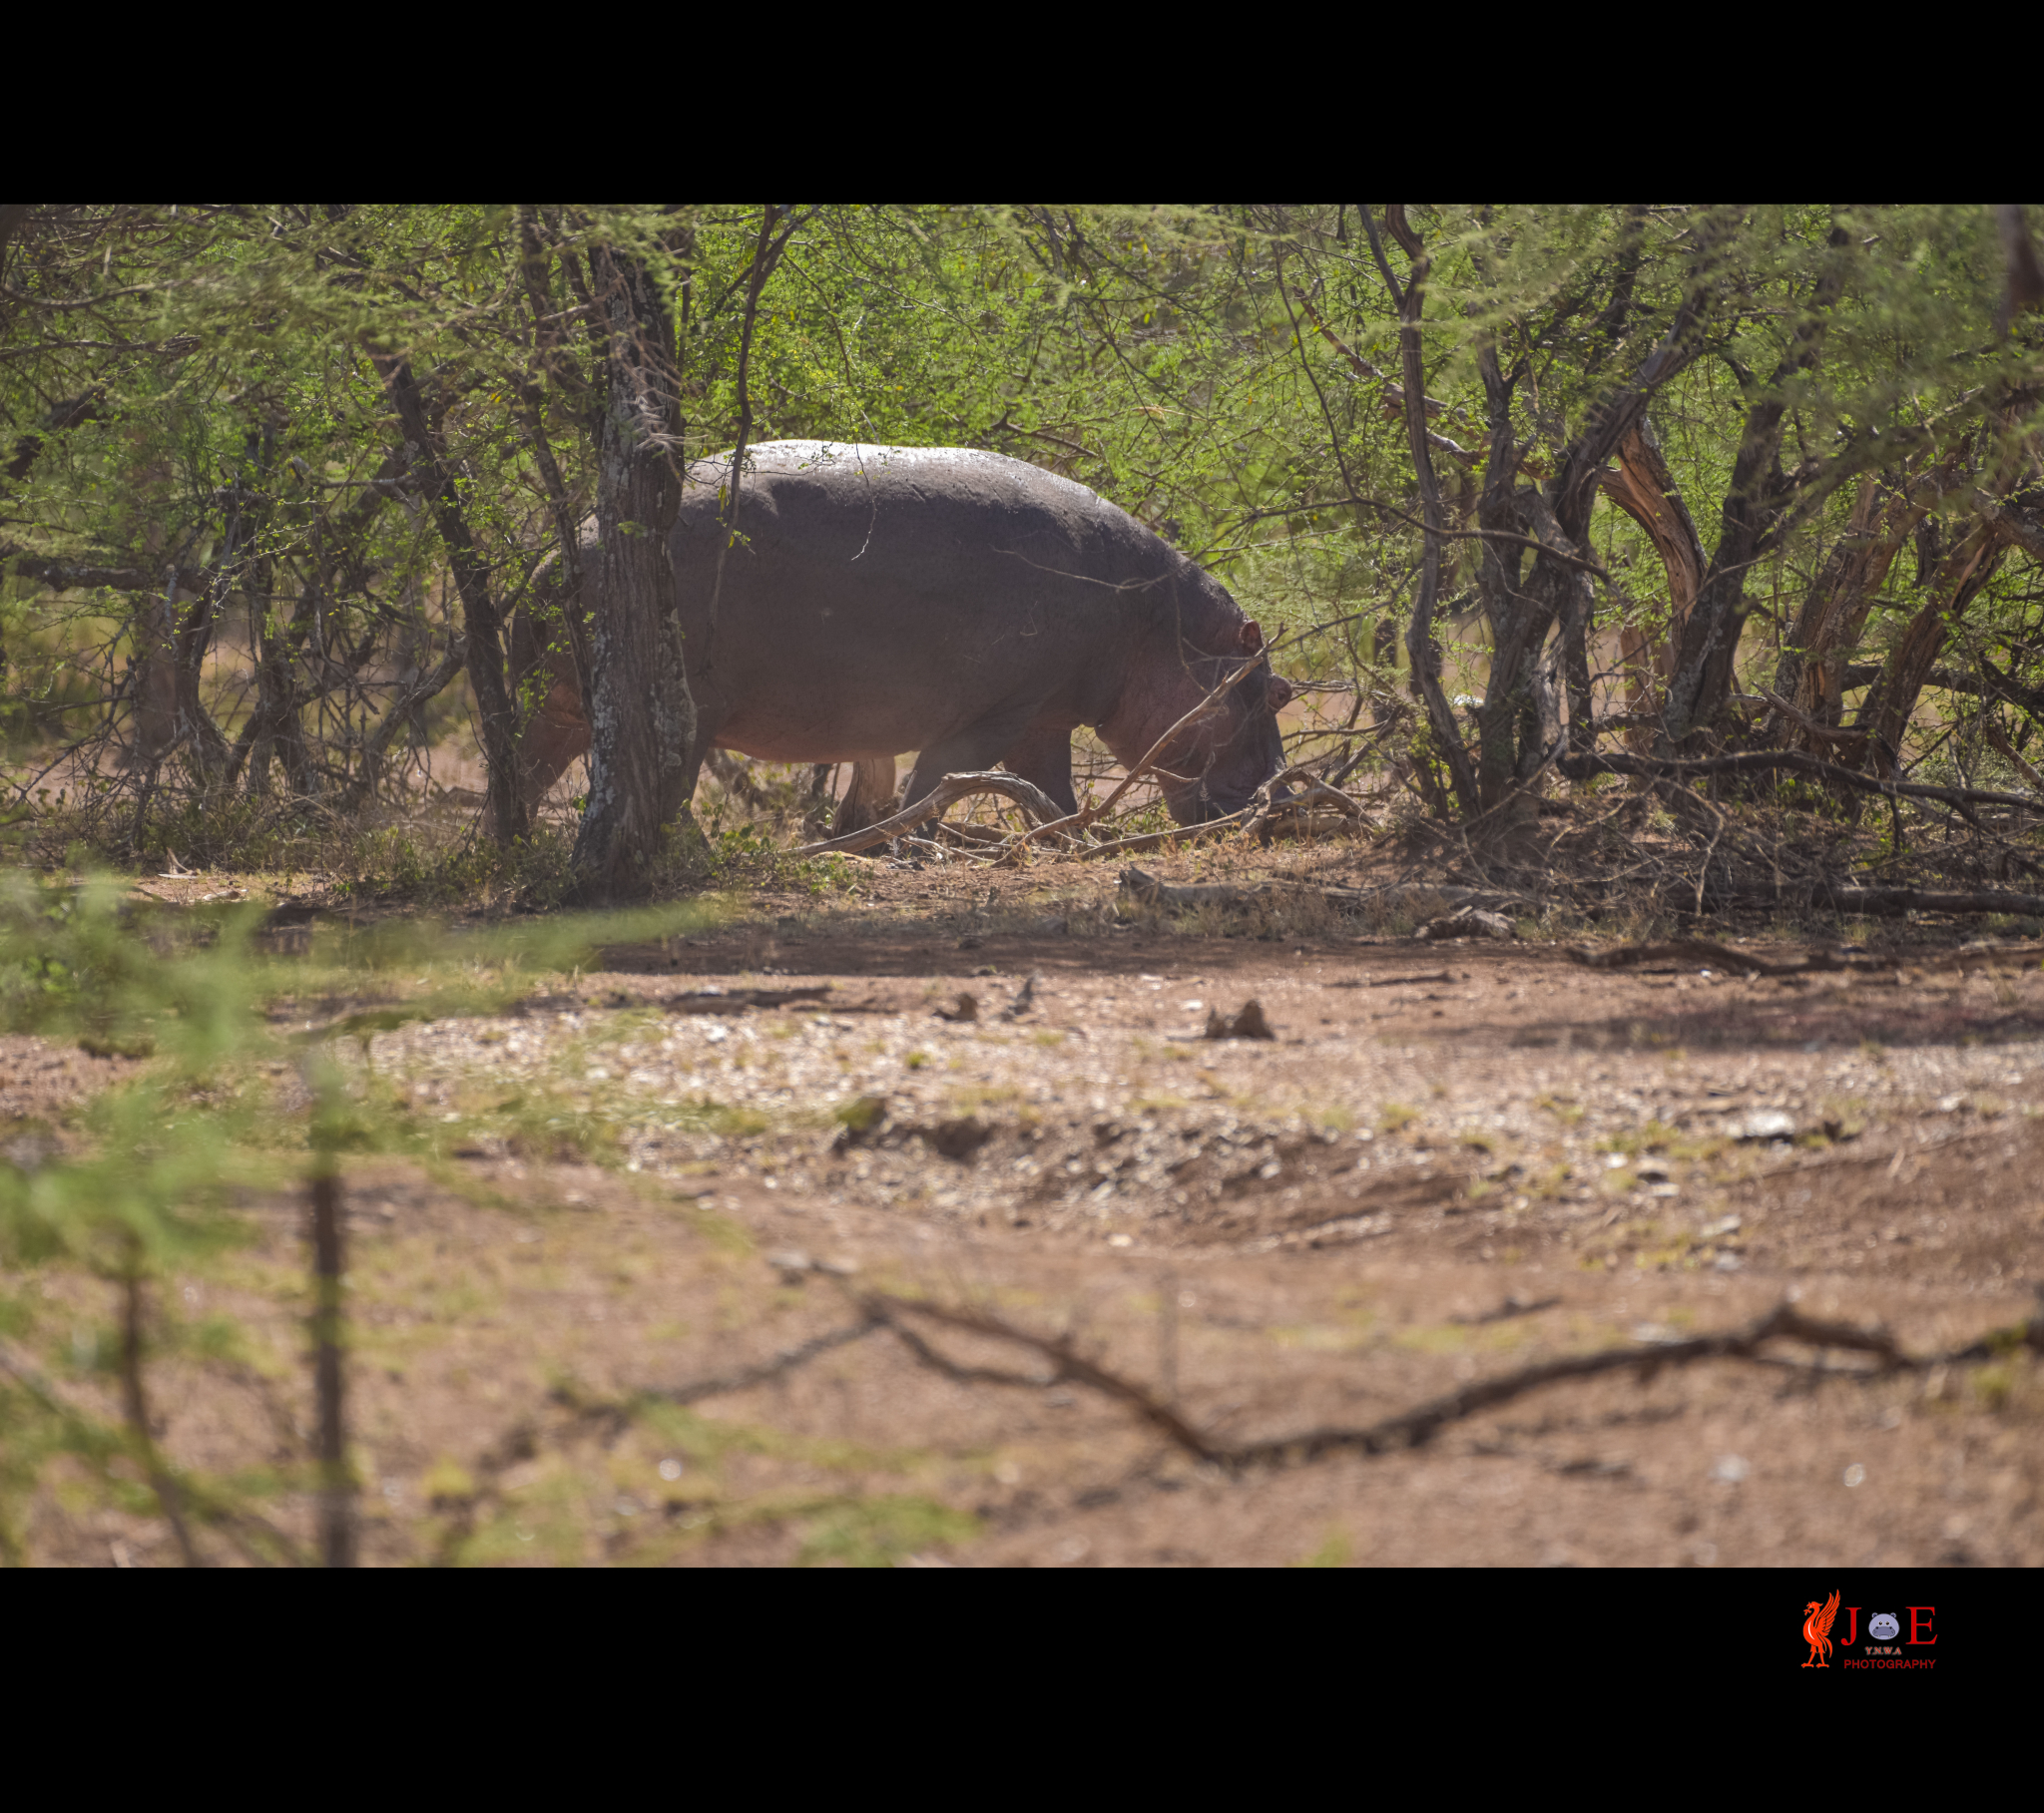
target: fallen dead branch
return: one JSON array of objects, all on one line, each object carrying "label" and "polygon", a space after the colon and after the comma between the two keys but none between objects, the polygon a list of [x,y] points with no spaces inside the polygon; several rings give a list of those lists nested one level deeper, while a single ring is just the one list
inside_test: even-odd
[{"label": "fallen dead branch", "polygon": [[1885,972],[1900,969],[1923,970],[1991,964],[1996,957],[2013,959],[2017,965],[2028,965],[2040,956],[2036,946],[1970,946],[1947,952],[1876,953],[1808,951],[1792,962],[1774,961],[1709,940],[1679,939],[1629,944],[1602,951],[1581,947],[1565,947],[1564,954],[1570,961],[1595,969],[1612,970],[1651,964],[1701,965],[1731,974],[1743,973],[1775,979],[1822,973]]},{"label": "fallen dead branch", "polygon": [[1257,835],[1274,839],[1315,841],[1330,839],[1367,837],[1373,828],[1363,819],[1330,812],[1278,812],[1256,828]]},{"label": "fallen dead branch", "polygon": [[1121,897],[1136,906],[1152,910],[1184,912],[1211,906],[1244,909],[1316,897],[1337,913],[1379,915],[1416,908],[1483,909],[1531,904],[1526,896],[1505,891],[1432,884],[1394,884],[1378,888],[1314,887],[1277,883],[1240,887],[1224,884],[1172,885],[1130,866],[1119,876]]},{"label": "fallen dead branch", "polygon": [[1087,859],[1159,848],[1238,831],[1262,839],[1314,839],[1367,836],[1372,829],[1359,798],[1318,781],[1308,790],[1272,803],[1261,794],[1250,805],[1233,814],[1191,825],[1104,842],[1083,844],[1070,853]]},{"label": "fallen dead branch", "polygon": [[[796,847],[790,854],[801,858],[833,853],[853,854],[889,841],[941,815],[960,799],[979,794],[997,794],[1011,799],[1040,821],[1061,821],[1057,806],[1033,784],[1005,771],[972,771],[946,775],[924,799],[858,832]],[[1052,823],[1040,823],[1038,829],[1052,829]]]},{"label": "fallen dead branch", "polygon": [[[1326,1427],[1231,1445],[1214,1440],[1158,1393],[1080,1353],[1069,1338],[1041,1335],[989,1314],[857,1288],[839,1274],[811,1266],[837,1284],[858,1311],[860,1319],[759,1367],[668,1391],[646,1392],[644,1398],[688,1403],[783,1375],[808,1359],[885,1327],[917,1361],[956,1381],[1038,1389],[1065,1383],[1081,1384],[1125,1405],[1190,1457],[1236,1475],[1258,1468],[1301,1465],[1346,1452],[1374,1455],[1422,1446],[1445,1427],[1549,1387],[1614,1373],[1633,1372],[1645,1383],[1662,1370],[1710,1360],[1739,1361],[1828,1378],[1872,1378],[1989,1361],[2021,1348],[2044,1355],[2044,1311],[2019,1326],[1993,1330],[1959,1348],[1936,1354],[1910,1355],[1886,1330],[1812,1318],[1786,1301],[1743,1328],[1557,1358],[1465,1385],[1393,1416],[1357,1427]],[[961,1364],[941,1352],[914,1326],[918,1321],[1014,1345],[1047,1361],[1047,1371],[1028,1373]],[[1827,1362],[1831,1353],[1863,1354],[1871,1363],[1842,1369]],[[1786,1341],[1816,1351],[1807,1361],[1772,1351]],[[807,1263],[791,1253],[776,1261],[782,1270],[799,1270]]]},{"label": "fallen dead branch", "polygon": [[1797,750],[1753,750],[1713,757],[1689,759],[1669,759],[1598,753],[1558,757],[1554,765],[1568,780],[1581,781],[1600,773],[1673,780],[1722,774],[1751,774],[1778,771],[1801,773],[1833,784],[1888,797],[1932,799],[1959,808],[1982,804],[2007,806],[2035,812],[2044,811],[2044,797],[1988,790],[1885,780],[1817,758]]},{"label": "fallen dead branch", "polygon": [[1314,1249],[1381,1236],[1392,1231],[1396,1224],[1395,1216],[1384,1213],[1345,1216],[1242,1242],[1236,1249],[1246,1253],[1261,1253],[1281,1250]]},{"label": "fallen dead branch", "polygon": [[[1183,1449],[1202,1460],[1226,1465],[1229,1451],[1210,1444],[1179,1412],[1140,1384],[1116,1374],[1078,1352],[1068,1340],[1035,1336],[991,1315],[872,1292],[852,1292],[855,1301],[867,1317],[883,1322],[898,1335],[914,1316],[971,1334],[1012,1342],[1039,1354],[1051,1363],[1051,1376],[991,1375],[986,1382],[1049,1386],[1068,1381],[1083,1384],[1129,1406]],[[955,1364],[917,1339],[905,1339],[903,1344],[919,1358],[954,1376]]]},{"label": "fallen dead branch", "polygon": [[1438,916],[1416,930],[1415,937],[1421,941],[1444,941],[1478,937],[1509,941],[1518,939],[1515,922],[1502,914],[1466,904],[1449,914]]},{"label": "fallen dead branch", "polygon": [[[1662,1369],[1712,1359],[1738,1360],[1831,1376],[1872,1376],[1959,1362],[1960,1354],[1909,1356],[1884,1331],[1816,1320],[1784,1303],[1746,1327],[1679,1341],[1646,1344],[1542,1362],[1488,1380],[1476,1381],[1396,1416],[1356,1429],[1327,1428],[1242,1446],[1230,1452],[1225,1463],[1234,1472],[1258,1465],[1296,1465],[1348,1450],[1374,1454],[1424,1445],[1442,1428],[1550,1386],[1615,1372],[1635,1371],[1645,1383]],[[2044,1353],[2044,1316],[2015,1331],[2004,1331],[1999,1346],[1991,1336],[1960,1351],[1968,1358],[1984,1358],[2018,1343]],[[1792,1341],[1817,1350],[1817,1360],[1799,1364],[1763,1351],[1771,1342]],[[1829,1351],[1861,1352],[1872,1356],[1875,1364],[1844,1374],[1822,1362]]]},{"label": "fallen dead branch", "polygon": [[1529,1300],[1513,1294],[1493,1309],[1471,1316],[1453,1316],[1447,1319],[1452,1323],[1463,1326],[1482,1326],[1525,1315],[1533,1314],[1558,1305],[1563,1299],[1555,1296]]},{"label": "fallen dead branch", "polygon": [[1139,834],[1102,843],[1087,844],[1070,853],[1089,858],[1166,848],[1185,842],[1197,841],[1226,834],[1243,828],[1255,808],[1249,807],[1238,813],[1190,826],[1176,826],[1168,830]]},{"label": "fallen dead branch", "polygon": [[[1258,792],[1245,833],[1258,838],[1345,836],[1363,834],[1368,828],[1361,802],[1324,781],[1307,767],[1296,766],[1277,776]],[[1305,783],[1281,798],[1276,797],[1278,787],[1290,786],[1295,782]]]},{"label": "fallen dead branch", "polygon": [[[1603,951],[1568,946],[1563,953],[1572,961],[1592,969],[1611,970],[1665,962],[1702,965],[1732,973],[1748,973],[1771,977],[1799,974],[1811,969],[1842,969],[1854,966],[1849,961],[1811,952],[1795,963],[1777,963],[1706,939],[1681,939],[1630,944]],[[1881,967],[1879,959],[1863,967]]]},{"label": "fallen dead branch", "polygon": [[[577,994],[531,996],[502,1010],[507,1016],[524,1017],[537,1014],[578,1012],[592,1006],[616,1010],[650,1009],[687,1015],[721,1015],[809,1006],[825,1009],[832,1015],[901,1012],[900,1003],[881,998],[841,999],[833,984],[788,989],[712,989],[669,995],[613,989],[600,996]],[[370,1016],[355,1017],[368,1030],[387,1030],[382,1021]],[[340,1022],[339,1031],[357,1031],[355,1022]]]},{"label": "fallen dead branch", "polygon": [[[885,1325],[881,1320],[869,1317],[857,1323],[825,1332],[768,1360],[672,1390],[643,1394],[663,1401],[686,1406],[715,1396],[738,1392],[775,1381],[816,1358],[867,1337]],[[803,1255],[777,1255],[788,1262],[781,1268],[794,1273],[812,1269],[811,1264]]]},{"label": "fallen dead branch", "polygon": [[668,997],[660,1004],[671,1014],[720,1014],[751,1009],[768,1009],[785,1007],[793,1004],[825,1001],[833,993],[829,985],[778,990],[766,989],[712,990],[696,991]]},{"label": "fallen dead branch", "polygon": [[2000,890],[1939,891],[1913,888],[1843,885],[1816,882],[1782,888],[1747,886],[1705,886],[1706,899],[1715,905],[1738,903],[1763,903],[1804,910],[1831,910],[1849,916],[1900,917],[1913,912],[1933,912],[1959,915],[2000,914],[2022,917],[2044,917],[2044,895]]}]

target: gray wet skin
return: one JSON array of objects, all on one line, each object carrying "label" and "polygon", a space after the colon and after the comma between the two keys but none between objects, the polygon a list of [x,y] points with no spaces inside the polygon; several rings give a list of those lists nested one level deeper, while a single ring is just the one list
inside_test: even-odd
[{"label": "gray wet skin", "polygon": [[[1088,724],[1122,762],[1138,761],[1164,731],[1249,659],[1258,669],[1231,691],[1218,721],[1187,734],[1170,756],[1166,798],[1175,820],[1188,824],[1239,809],[1283,765],[1276,714],[1290,694],[1262,655],[1263,637],[1217,581],[1123,511],[1082,486],[1022,462],[984,451],[775,441],[748,450],[738,528],[711,623],[727,456],[693,466],[672,539],[687,665],[703,741],[775,762],[840,762],[920,751],[903,803],[923,798],[946,773],[1004,765],[1074,812],[1069,736]],[[580,747],[542,753],[539,766],[558,774]]]}]

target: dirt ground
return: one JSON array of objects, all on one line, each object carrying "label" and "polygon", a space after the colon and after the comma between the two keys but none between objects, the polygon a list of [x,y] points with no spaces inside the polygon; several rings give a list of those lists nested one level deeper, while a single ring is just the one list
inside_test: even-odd
[{"label": "dirt ground", "polygon": [[[1255,936],[1112,919],[1113,874],[1073,863],[1017,873],[871,866],[854,903],[761,896],[719,931],[636,951],[505,1018],[417,1025],[375,1037],[364,1059],[391,1112],[441,1132],[434,1163],[361,1162],[348,1173],[354,1429],[369,1562],[1063,1565],[2036,1565],[2044,1561],[2044,1379],[2021,1348],[1989,1365],[1882,1374],[1832,1353],[1823,1370],[1718,1361],[1552,1386],[1446,1427],[1423,1448],[1229,1474],[1186,1456],[1127,1408],[1080,1382],[997,1384],[946,1375],[886,1331],[857,1334],[857,1290],[915,1296],[1063,1338],[1229,1442],[1369,1422],[1536,1360],[1735,1327],[1787,1299],[1811,1316],[1889,1329],[1912,1353],[1950,1349],[2036,1313],[2044,1267],[2044,977],[2035,954],[1950,955],[1966,929],[1890,928],[1913,941],[1900,971],[1766,981],[1671,964],[1612,974],[1578,966],[1558,941],[1426,943],[1329,924]],[[167,1453],[222,1476],[303,1461],[300,1205],[253,1203],[254,1241],[164,1292],[170,1321],[233,1317],[250,1343],[240,1361],[163,1361],[156,1390]],[[30,1544],[44,1561],[147,1566],[176,1560],[160,1524],[94,1507],[59,1477],[38,1499]],[[89,1087],[91,1060],[9,1041],[0,1091]],[[1045,1376],[1041,1354],[921,1323],[929,1346],[961,1364]],[[59,1275],[42,1284],[48,1332],[105,1322],[104,1285]],[[847,1338],[756,1385],[701,1391],[837,1331]],[[1204,1025],[1255,1000],[1276,1039],[1206,1039]],[[1780,958],[1805,947],[1758,934],[1742,950]],[[1180,881],[1201,865],[1183,856],[1144,864]],[[308,1529],[287,1493],[277,1522]]]}]

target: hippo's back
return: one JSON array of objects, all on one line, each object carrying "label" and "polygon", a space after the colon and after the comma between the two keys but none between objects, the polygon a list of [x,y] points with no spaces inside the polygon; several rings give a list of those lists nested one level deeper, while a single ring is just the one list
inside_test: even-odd
[{"label": "hippo's back", "polygon": [[[1024,589],[1035,558],[1060,552],[1080,559],[1049,569],[1081,580],[1118,579],[1147,570],[1163,577],[1183,559],[1139,523],[1086,487],[1019,460],[983,450],[910,448],[783,440],[749,449],[741,492],[741,543],[762,557],[859,578],[855,566],[886,574],[893,584],[945,583],[963,566],[983,585],[988,574],[1008,576]],[[730,476],[729,455],[691,467],[676,547],[685,576],[707,553],[714,561],[717,518]]]}]

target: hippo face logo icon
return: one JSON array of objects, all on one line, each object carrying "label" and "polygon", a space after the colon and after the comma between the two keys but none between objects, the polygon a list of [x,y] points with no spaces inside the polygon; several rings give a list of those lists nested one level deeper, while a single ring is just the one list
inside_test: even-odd
[{"label": "hippo face logo icon", "polygon": [[1894,1614],[1879,1611],[1870,1618],[1867,1626],[1869,1635],[1877,1640],[1886,1641],[1898,1636],[1900,1625]]}]

